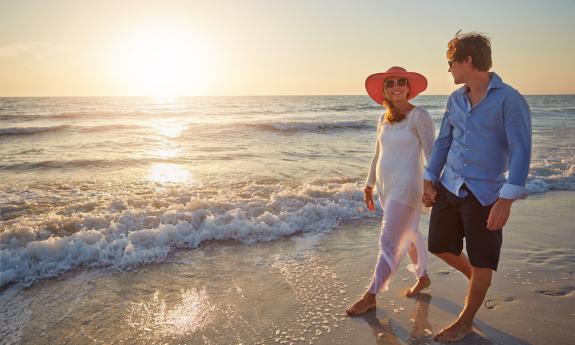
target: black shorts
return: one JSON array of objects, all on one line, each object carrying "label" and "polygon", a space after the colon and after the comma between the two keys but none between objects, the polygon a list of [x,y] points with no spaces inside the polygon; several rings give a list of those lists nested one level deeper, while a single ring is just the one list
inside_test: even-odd
[{"label": "black shorts", "polygon": [[431,211],[428,241],[428,250],[435,254],[448,252],[457,255],[461,254],[463,247],[463,241],[465,237],[466,249],[471,265],[478,268],[490,268],[495,271],[497,270],[502,242],[502,229],[492,230],[487,229],[487,221],[492,205],[483,206],[465,185],[461,187],[468,192],[466,197],[460,198],[449,191],[441,183],[437,184],[438,191],[435,202]]}]

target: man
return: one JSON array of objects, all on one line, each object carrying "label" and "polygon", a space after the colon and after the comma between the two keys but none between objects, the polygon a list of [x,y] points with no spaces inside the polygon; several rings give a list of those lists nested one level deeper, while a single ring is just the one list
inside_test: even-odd
[{"label": "man", "polygon": [[[513,201],[525,195],[525,185],[528,174],[531,151],[531,117],[529,108],[525,100],[515,89],[503,83],[498,75],[489,71],[492,66],[490,39],[476,33],[458,34],[448,44],[447,59],[454,83],[465,85],[450,95],[438,137],[424,175],[424,193],[421,201],[427,206],[432,206],[428,243],[430,251],[467,276],[469,283],[464,307],[459,316],[452,324],[438,333],[434,339],[443,342],[456,342],[472,332],[473,320],[484,299],[491,282],[493,271],[497,270],[502,240],[502,229],[508,219]],[[462,253],[464,237],[468,256]]]}]

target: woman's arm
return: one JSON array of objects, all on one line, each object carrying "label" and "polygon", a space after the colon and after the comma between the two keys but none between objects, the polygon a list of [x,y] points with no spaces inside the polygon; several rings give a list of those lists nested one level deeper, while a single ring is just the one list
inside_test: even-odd
[{"label": "woman's arm", "polygon": [[375,145],[375,150],[373,158],[372,158],[370,167],[366,183],[366,187],[371,188],[371,189],[375,186],[376,180],[376,175],[377,161],[378,163],[380,149],[379,144],[379,139],[380,127],[383,119],[383,115],[382,115],[378,123],[377,127]]},{"label": "woman's arm", "polygon": [[435,138],[435,128],[430,114],[425,110],[423,110],[416,119],[416,131],[426,160],[426,164],[429,164]]}]

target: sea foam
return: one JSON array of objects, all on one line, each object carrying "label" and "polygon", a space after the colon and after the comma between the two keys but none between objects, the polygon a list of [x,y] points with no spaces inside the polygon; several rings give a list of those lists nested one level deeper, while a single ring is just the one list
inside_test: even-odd
[{"label": "sea foam", "polygon": [[10,228],[0,234],[0,243],[3,249],[0,255],[0,286],[10,283],[30,284],[39,279],[56,276],[77,267],[110,267],[121,269],[163,261],[174,248],[196,248],[208,241],[226,241],[233,240],[247,244],[271,241],[298,233],[319,232],[334,229],[341,221],[371,216],[363,204],[363,194],[356,183],[317,185],[308,183],[294,188],[282,188],[265,197],[252,196],[248,199],[226,202],[220,198],[208,199],[191,199],[185,204],[175,204],[154,208],[148,205],[143,208],[128,207],[129,201],[112,200],[104,214],[97,215],[89,213],[67,216],[51,214],[41,221],[34,222],[28,219],[23,219],[12,224]]}]

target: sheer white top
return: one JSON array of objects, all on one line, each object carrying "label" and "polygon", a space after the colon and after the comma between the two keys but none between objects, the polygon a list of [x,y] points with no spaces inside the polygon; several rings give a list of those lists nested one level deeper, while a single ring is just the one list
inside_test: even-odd
[{"label": "sheer white top", "polygon": [[429,161],[435,136],[435,128],[430,114],[424,108],[416,107],[409,112],[404,120],[393,124],[385,121],[383,114],[380,118],[377,129],[377,135],[375,153],[371,163],[366,185],[370,187],[376,187],[383,207],[387,198],[392,199],[408,206],[418,209],[422,212],[427,212],[421,201],[423,190],[422,181],[423,177],[424,161]]}]

